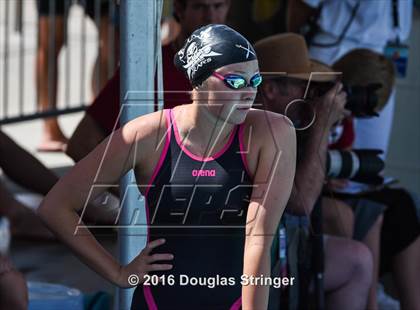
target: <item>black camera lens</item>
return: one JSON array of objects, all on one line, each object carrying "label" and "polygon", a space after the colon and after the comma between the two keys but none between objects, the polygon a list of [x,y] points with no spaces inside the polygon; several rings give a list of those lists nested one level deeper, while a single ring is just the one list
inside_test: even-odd
[{"label": "black camera lens", "polygon": [[359,182],[369,184],[383,184],[383,177],[379,175],[385,166],[384,161],[378,156],[383,152],[380,150],[371,150],[359,149],[357,150],[346,151],[338,150],[330,150],[327,154],[327,175],[331,178],[350,179]]},{"label": "black camera lens", "polygon": [[344,90],[347,94],[347,98],[346,109],[352,112],[352,115],[356,117],[363,118],[378,116],[377,112],[375,111],[378,105],[378,97],[376,91],[383,86],[380,84],[374,83],[376,84],[370,84],[366,86],[344,86]]}]

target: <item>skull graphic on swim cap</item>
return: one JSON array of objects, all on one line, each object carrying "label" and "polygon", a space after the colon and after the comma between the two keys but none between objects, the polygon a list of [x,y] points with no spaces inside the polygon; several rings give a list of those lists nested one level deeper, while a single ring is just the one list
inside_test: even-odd
[{"label": "skull graphic on swim cap", "polygon": [[256,59],[256,54],[252,46],[246,38],[228,26],[219,24],[211,24],[198,29],[187,39],[184,45],[174,58],[174,65],[187,76],[193,86],[199,85],[209,77],[217,69],[226,65],[254,60]]}]

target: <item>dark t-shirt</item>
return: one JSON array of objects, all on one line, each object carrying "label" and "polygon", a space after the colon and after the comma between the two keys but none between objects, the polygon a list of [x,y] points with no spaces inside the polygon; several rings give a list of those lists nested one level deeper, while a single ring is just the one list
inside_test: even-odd
[{"label": "dark t-shirt", "polygon": [[[110,79],[94,101],[91,106],[89,106],[86,113],[96,121],[104,131],[107,136],[113,131],[114,127],[119,128],[118,120],[120,112],[120,104],[119,100],[120,90],[120,69],[118,68],[113,77]],[[184,74],[176,69],[173,63],[173,59],[175,54],[171,44],[162,47],[163,86],[164,92],[164,108],[169,109],[182,104],[191,103],[190,91],[192,90],[191,85],[189,81]]]}]

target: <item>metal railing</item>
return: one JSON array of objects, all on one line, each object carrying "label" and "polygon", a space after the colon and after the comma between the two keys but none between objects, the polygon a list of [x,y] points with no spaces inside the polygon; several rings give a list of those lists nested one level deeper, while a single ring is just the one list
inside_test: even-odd
[{"label": "metal railing", "polygon": [[0,1],[0,125],[76,112],[85,109],[106,81],[113,73],[118,60],[118,7],[115,0],[17,0],[13,1]]}]

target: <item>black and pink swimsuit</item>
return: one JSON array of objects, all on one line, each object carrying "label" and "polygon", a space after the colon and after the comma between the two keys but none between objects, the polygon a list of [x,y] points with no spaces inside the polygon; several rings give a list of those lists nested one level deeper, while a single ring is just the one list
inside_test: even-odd
[{"label": "black and pink swimsuit", "polygon": [[[160,276],[174,275],[174,285],[141,285],[136,288],[132,302],[132,309],[187,310],[191,309],[234,310],[241,308],[241,276],[243,272],[243,260],[245,236],[245,226],[248,206],[253,186],[246,163],[246,151],[242,143],[244,125],[235,126],[225,146],[212,157],[201,158],[188,151],[182,144],[173,116],[172,110],[165,110],[168,133],[162,153],[145,194],[148,226],[147,242],[160,238],[166,238],[166,243],[156,249],[155,253],[174,253],[173,270],[154,273]],[[234,278],[235,284],[217,286],[210,288],[205,285],[191,285],[181,286],[179,280],[181,275],[199,278]]]}]

